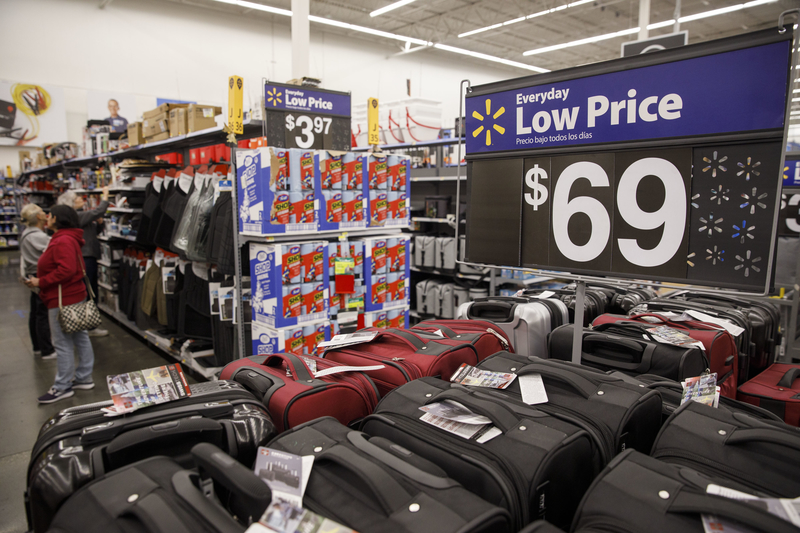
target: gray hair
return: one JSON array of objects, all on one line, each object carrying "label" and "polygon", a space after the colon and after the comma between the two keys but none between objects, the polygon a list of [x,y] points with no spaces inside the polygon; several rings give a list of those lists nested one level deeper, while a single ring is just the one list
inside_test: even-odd
[{"label": "gray hair", "polygon": [[77,197],[76,193],[70,190],[68,190],[59,196],[56,203],[58,205],[67,205],[74,208],[75,201]]},{"label": "gray hair", "polygon": [[21,221],[28,227],[32,227],[38,225],[38,213],[42,211],[41,207],[35,204],[30,203],[25,205],[21,211],[20,214]]}]

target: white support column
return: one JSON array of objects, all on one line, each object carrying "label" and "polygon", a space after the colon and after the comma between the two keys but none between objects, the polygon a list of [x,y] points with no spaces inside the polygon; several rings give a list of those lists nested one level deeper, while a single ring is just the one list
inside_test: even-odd
[{"label": "white support column", "polygon": [[291,4],[292,14],[291,30],[292,46],[292,78],[299,79],[305,76],[309,76],[309,54],[310,32],[309,11],[309,0],[292,0]]},{"label": "white support column", "polygon": [[679,20],[681,15],[681,0],[676,0],[675,10],[674,11],[673,18],[675,21],[673,29],[673,32],[676,33],[680,31],[680,24]]},{"label": "white support column", "polygon": [[649,34],[647,27],[650,23],[650,0],[639,0],[639,26],[640,30],[638,36],[638,40],[644,40],[648,38]]}]

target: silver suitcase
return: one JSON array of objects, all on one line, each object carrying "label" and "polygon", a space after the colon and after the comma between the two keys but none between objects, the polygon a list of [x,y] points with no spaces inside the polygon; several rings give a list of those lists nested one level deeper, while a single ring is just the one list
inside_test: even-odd
[{"label": "silver suitcase", "polygon": [[414,264],[419,267],[435,268],[435,253],[436,237],[430,236],[415,236],[414,257]]},{"label": "silver suitcase", "polygon": [[446,283],[438,286],[438,300],[436,317],[444,319],[454,319],[454,304],[453,300],[455,284],[453,283]]},{"label": "silver suitcase", "polygon": [[455,239],[452,237],[437,237],[435,241],[435,269],[454,270],[456,266],[455,260],[456,252]]},{"label": "silver suitcase", "polygon": [[453,307],[455,311],[463,304],[470,301],[469,290],[468,288],[455,285],[453,291]]},{"label": "silver suitcase", "polygon": [[557,299],[543,299],[508,297],[489,297],[462,304],[458,309],[456,319],[467,319],[486,320],[496,323],[508,336],[516,353],[544,358],[550,357],[547,350],[547,338],[550,332],[557,327],[568,322],[568,310],[565,304]]},{"label": "silver suitcase", "polygon": [[426,279],[416,283],[416,296],[417,312],[420,314],[426,314],[435,315],[438,309],[438,287],[441,283],[433,279]]}]

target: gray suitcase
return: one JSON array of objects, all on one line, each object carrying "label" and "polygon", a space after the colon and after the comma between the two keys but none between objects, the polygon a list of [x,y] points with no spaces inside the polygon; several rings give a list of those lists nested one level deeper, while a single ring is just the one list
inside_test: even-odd
[{"label": "gray suitcase", "polygon": [[470,301],[469,290],[468,288],[457,285],[455,285],[453,291],[453,308],[455,312],[461,305]]},{"label": "gray suitcase", "polygon": [[454,306],[453,299],[455,284],[453,283],[446,283],[438,286],[438,300],[436,317],[444,319],[454,319]]},{"label": "gray suitcase", "polygon": [[452,237],[437,237],[435,240],[435,269],[454,270],[456,266],[455,260],[456,252],[455,239]]},{"label": "gray suitcase", "polygon": [[496,296],[478,299],[473,302],[463,304],[458,308],[457,319],[471,319],[492,321],[506,333],[510,339],[515,352],[524,355],[548,358],[547,339],[550,332],[557,327],[568,322],[568,309],[564,303],[556,299],[539,299]]},{"label": "gray suitcase", "polygon": [[435,268],[435,256],[436,238],[431,236],[415,236],[414,259],[414,265],[418,267]]},{"label": "gray suitcase", "polygon": [[425,314],[436,315],[438,304],[438,285],[440,285],[439,281],[432,279],[426,279],[416,283],[416,294],[417,312],[420,314]]}]

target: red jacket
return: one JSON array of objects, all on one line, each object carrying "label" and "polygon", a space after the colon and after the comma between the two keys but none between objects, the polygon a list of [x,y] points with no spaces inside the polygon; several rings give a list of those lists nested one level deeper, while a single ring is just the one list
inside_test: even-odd
[{"label": "red jacket", "polygon": [[78,303],[86,299],[87,294],[83,277],[83,262],[81,248],[84,243],[82,228],[71,228],[56,231],[49,244],[39,259],[37,269],[37,277],[39,278],[40,296],[48,309],[58,308],[58,286],[62,286],[62,302],[64,306]]}]

